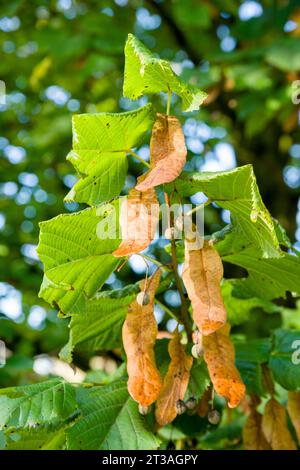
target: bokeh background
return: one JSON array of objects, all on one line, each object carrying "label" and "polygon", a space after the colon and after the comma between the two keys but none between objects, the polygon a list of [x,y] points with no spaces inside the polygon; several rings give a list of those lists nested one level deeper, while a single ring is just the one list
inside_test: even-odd
[{"label": "bokeh background", "polygon": [[[15,385],[32,381],[51,372],[68,375],[70,369],[57,361],[57,354],[67,340],[67,324],[37,296],[42,277],[42,267],[35,252],[39,233],[38,222],[65,212],[81,209],[77,203],[64,203],[62,199],[76,180],[73,167],[64,159],[71,147],[71,117],[73,113],[131,110],[152,99],[159,111],[165,106],[165,96],[145,97],[134,103],[122,97],[122,82],[124,62],[123,49],[127,34],[132,32],[161,57],[170,60],[176,73],[209,92],[209,99],[199,112],[182,115],[175,96],[171,108],[181,118],[190,156],[186,169],[212,171],[227,170],[246,163],[253,164],[263,198],[272,215],[281,222],[296,247],[300,248],[300,126],[299,104],[292,102],[292,93],[300,77],[300,1],[172,0],[98,0],[9,0],[0,4],[0,79],[6,84],[6,104],[0,105],[0,339],[5,341],[9,355],[6,366],[0,369],[0,386]],[[104,288],[115,288],[137,279],[145,273],[145,265],[139,256],[133,256],[117,277],[112,275]],[[228,212],[212,207],[205,211],[206,234],[219,229],[231,220]],[[124,191],[135,185],[135,176],[142,172],[142,165],[130,159],[130,170]],[[270,322],[280,321],[275,315],[260,323],[255,316],[248,327],[262,335]],[[178,308],[178,292],[171,290],[165,294],[165,301],[172,308]],[[94,364],[96,368],[114,367],[108,356],[104,359],[99,356]],[[158,242],[152,247],[153,256],[163,257],[163,245]],[[149,159],[149,146],[145,145],[137,151],[142,158]],[[77,364],[83,370],[88,367],[86,357],[77,357]],[[225,266],[227,277],[237,274],[234,267]],[[192,197],[193,204],[203,202],[203,194]],[[165,321],[157,306],[156,314],[159,321]],[[287,299],[286,307],[296,307],[291,299]]]}]

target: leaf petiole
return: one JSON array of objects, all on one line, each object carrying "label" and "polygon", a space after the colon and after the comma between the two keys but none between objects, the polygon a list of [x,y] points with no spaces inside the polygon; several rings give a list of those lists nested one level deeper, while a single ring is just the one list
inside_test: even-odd
[{"label": "leaf petiole", "polygon": [[149,163],[144,160],[136,153],[130,149],[131,150],[127,150],[127,154],[129,154],[135,158],[141,162],[139,163],[141,163],[149,169],[151,169],[151,167]]},{"label": "leaf petiole", "polygon": [[169,308],[156,298],[155,299],[155,303],[161,307],[165,312],[179,323],[180,323],[179,319],[176,316]]}]

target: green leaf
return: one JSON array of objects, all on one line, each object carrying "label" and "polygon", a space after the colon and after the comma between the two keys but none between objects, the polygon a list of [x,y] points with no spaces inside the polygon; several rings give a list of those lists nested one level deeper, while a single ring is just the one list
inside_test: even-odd
[{"label": "green leaf", "polygon": [[269,365],[273,373],[275,381],[279,383],[283,387],[288,390],[300,390],[300,335],[299,331],[288,330],[284,329],[277,329],[273,335],[273,347],[269,361]]},{"label": "green leaf", "polygon": [[273,66],[276,67],[285,72],[300,71],[300,56],[299,39],[297,38],[285,37],[276,42],[272,42],[271,46],[268,50],[266,56],[266,61]]},{"label": "green leaf", "polygon": [[243,381],[246,387],[248,393],[253,393],[260,396],[264,396],[266,392],[263,381],[263,377],[261,365],[256,363],[245,360],[245,361],[236,360],[236,365],[241,375]]},{"label": "green leaf", "polygon": [[51,380],[31,385],[17,387],[5,388],[0,390],[0,427],[7,426],[12,426],[16,428],[37,425],[43,423],[47,424],[63,420],[71,416],[75,411],[77,407],[74,388],[69,384],[57,378]]},{"label": "green leaf", "polygon": [[147,426],[145,418],[138,413],[138,405],[128,396],[126,381],[121,380],[104,386],[94,387],[89,390],[80,390],[78,402],[82,412],[81,418],[67,431],[67,445],[68,449],[72,449],[97,450],[101,449],[112,450],[128,450],[155,449],[159,446],[160,442],[152,433]]},{"label": "green leaf", "polygon": [[244,342],[238,341],[234,341],[236,356],[236,365],[247,388],[248,393],[254,393],[258,395],[264,395],[266,392],[264,385],[261,363],[267,363],[269,359],[271,350],[271,342],[270,338],[265,338],[263,339],[248,340]]},{"label": "green leaf", "polygon": [[223,260],[242,267],[248,271],[248,277],[244,279],[240,279],[235,282],[234,294],[241,296],[253,297],[254,296],[269,300],[280,297],[285,297],[287,290],[295,294],[300,294],[300,261],[298,257],[281,251],[281,258],[260,258],[255,248],[249,248],[236,253],[222,257]]},{"label": "green leaf", "polygon": [[240,243],[249,244],[253,245],[257,251],[264,257],[280,257],[279,245],[273,223],[272,219],[264,204],[260,195],[253,170],[252,165],[246,165],[229,171],[210,173],[184,173],[175,182],[176,190],[183,196],[190,196],[200,191],[204,192],[206,196],[223,208],[231,211],[232,225],[235,239],[239,235]]},{"label": "green leaf", "polygon": [[190,378],[187,391],[185,395],[187,399],[191,396],[195,397],[197,399],[201,398],[203,394],[210,384],[210,380],[207,369],[205,361],[198,362],[194,361],[190,374]]},{"label": "green leaf", "polygon": [[159,59],[153,55],[151,51],[144,46],[135,36],[129,33],[125,48],[125,64],[123,93],[125,97],[135,100],[144,94],[151,93],[156,93],[172,91],[181,97],[183,111],[188,112],[198,110],[200,106],[208,95],[196,87],[182,81],[173,71],[168,61]]},{"label": "green leaf", "polygon": [[269,313],[273,313],[281,311],[280,307],[277,306],[271,302],[265,300],[257,297],[246,298],[246,299],[235,297],[233,293],[235,281],[228,281],[223,282],[221,287],[222,293],[223,298],[227,313],[228,321],[233,325],[238,325],[247,321],[248,320],[252,310],[255,308],[260,308]]},{"label": "green leaf", "polygon": [[296,308],[293,309],[287,308],[282,309],[281,313],[282,317],[282,325],[284,328],[300,330],[300,298],[296,303]]},{"label": "green leaf", "polygon": [[73,149],[69,154],[67,158],[77,170],[81,177],[65,198],[66,201],[84,202],[90,205],[95,205],[112,199],[119,195],[125,182],[128,167],[126,153],[130,149],[139,145],[146,131],[150,129],[154,121],[154,113],[151,103],[134,111],[118,113],[79,114],[73,116]]},{"label": "green leaf", "polygon": [[261,339],[257,339],[244,341],[234,341],[236,352],[236,359],[239,361],[248,361],[259,364],[268,362],[272,346],[270,338],[265,338]]},{"label": "green leaf", "polygon": [[120,346],[121,342],[121,330],[128,309],[128,305],[133,301],[139,289],[137,285],[133,286],[127,286],[126,288],[114,291],[105,291],[98,294],[92,299],[86,302],[86,307],[84,312],[80,315],[76,315],[72,316],[69,326],[70,330],[69,343],[63,348],[63,352],[59,355],[65,360],[71,363],[73,351],[76,345],[81,349],[90,351],[105,350],[110,350]]},{"label": "green leaf", "polygon": [[207,432],[204,436],[200,438],[200,443],[201,449],[210,449],[221,450],[228,449],[229,445],[236,446],[237,442],[241,441],[241,437],[243,428],[245,423],[245,415],[238,418],[228,424],[224,424],[220,426],[216,429],[214,428],[210,431]]},{"label": "green leaf", "polygon": [[37,251],[40,258],[44,264],[45,276],[39,295],[51,304],[58,307],[66,316],[75,313],[79,313],[84,309],[86,300],[92,297],[102,286],[111,273],[115,269],[119,262],[111,253],[119,246],[120,240],[116,237],[118,233],[118,204],[116,203],[88,209],[77,213],[60,215],[46,222],[40,223],[40,239]]},{"label": "green leaf", "polygon": [[[119,195],[124,185],[128,167],[128,165],[126,153],[116,152],[104,153],[98,152],[98,155],[91,156],[91,152],[87,151],[86,165],[84,175],[73,187],[64,199],[66,202],[70,201],[83,202],[89,204],[90,206],[99,204],[112,199]],[[73,163],[75,158],[72,151],[67,158]]]},{"label": "green leaf", "polygon": [[25,429],[13,430],[6,433],[6,441],[5,450],[61,450],[64,448],[66,441],[66,425],[59,428],[48,426],[37,426],[39,427]]}]

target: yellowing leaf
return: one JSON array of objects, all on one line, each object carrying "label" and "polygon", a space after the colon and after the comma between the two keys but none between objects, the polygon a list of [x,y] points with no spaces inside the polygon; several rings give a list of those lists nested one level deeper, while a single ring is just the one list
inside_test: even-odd
[{"label": "yellowing leaf", "polygon": [[160,272],[158,269],[149,281],[147,286],[143,280],[141,283],[141,292],[146,291],[149,296],[149,304],[140,306],[135,299],[129,306],[128,311],[123,327],[122,334],[124,347],[127,357],[127,369],[129,378],[128,383],[128,391],[133,399],[143,406],[149,406],[156,400],[161,388],[161,378],[155,362],[154,349],[157,333],[157,325],[153,311],[155,293],[160,281]]},{"label": "yellowing leaf", "polygon": [[228,400],[228,406],[231,408],[237,407],[245,395],[245,386],[235,365],[235,354],[234,347],[230,339],[229,334],[230,326],[227,324],[216,332],[203,337],[204,358],[206,363],[207,363],[209,374],[216,392]]},{"label": "yellowing leaf", "polygon": [[162,426],[167,424],[174,420],[177,414],[177,410],[176,405],[179,400],[183,400],[188,385],[193,359],[189,355],[188,357],[183,346],[180,341],[181,337],[177,330],[170,341],[168,350],[171,360],[166,376],[164,378],[163,385],[157,401],[155,414],[157,422]]},{"label": "yellowing leaf", "polygon": [[158,113],[157,118],[153,127],[150,146],[151,165],[152,169],[147,175],[144,181],[137,185],[136,189],[140,191],[145,191],[150,188],[175,180],[181,173],[186,161],[187,150],[186,149],[184,135],[180,123],[176,117]]},{"label": "yellowing leaf", "polygon": [[155,191],[153,187],[144,192],[137,191],[134,187],[129,193],[128,197],[122,202],[120,214],[120,224],[123,241],[121,243],[118,249],[113,252],[114,257],[121,257],[128,256],[141,251],[148,247],[151,242],[154,238],[157,224],[159,217],[159,206]]},{"label": "yellowing leaf", "polygon": [[243,430],[243,438],[244,446],[245,450],[269,450],[270,446],[267,441],[263,433],[262,428],[262,415],[252,408],[250,415],[248,417]]},{"label": "yellowing leaf", "polygon": [[223,267],[221,259],[217,251],[206,242],[201,250],[189,250],[186,242],[185,259],[182,278],[192,305],[193,313],[193,318],[198,328],[203,335],[208,335],[214,332],[223,326],[226,321],[226,312],[221,293],[220,283],[223,276]]},{"label": "yellowing leaf", "polygon": [[287,405],[288,412],[296,432],[297,437],[299,444],[300,442],[300,392],[296,392],[290,391],[288,393],[288,407]]},{"label": "yellowing leaf", "polygon": [[29,82],[33,90],[38,90],[40,87],[40,83],[47,74],[49,70],[52,65],[52,60],[50,57],[46,56],[33,68],[31,75],[29,79]]},{"label": "yellowing leaf", "polygon": [[295,444],[287,427],[286,414],[285,408],[275,399],[271,398],[266,405],[262,421],[262,426],[263,432],[268,442],[273,450],[296,450]]}]

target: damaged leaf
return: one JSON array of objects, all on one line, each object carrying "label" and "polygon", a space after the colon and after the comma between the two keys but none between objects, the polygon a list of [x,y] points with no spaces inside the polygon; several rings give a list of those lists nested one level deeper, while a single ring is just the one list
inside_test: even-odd
[{"label": "damaged leaf", "polygon": [[153,311],[155,293],[158,287],[160,279],[160,270],[158,269],[149,281],[147,286],[145,280],[141,282],[141,291],[147,290],[150,300],[148,304],[143,306],[139,305],[135,299],[129,306],[128,311],[122,332],[124,348],[127,356],[128,386],[128,390],[133,399],[143,406],[149,406],[156,400],[161,388],[161,378],[155,362],[154,347],[158,330]]},{"label": "damaged leaf", "polygon": [[[122,203],[120,213],[120,224],[123,241],[121,243],[118,249],[113,252],[114,257],[120,257],[129,256],[133,254],[138,253],[148,247],[151,242],[154,238],[159,216],[159,206],[155,191],[152,187],[144,192],[141,192],[134,188],[130,190],[128,197],[123,200]],[[138,179],[139,182],[143,177]]]},{"label": "damaged leaf", "polygon": [[222,298],[220,285],[223,275],[223,267],[221,259],[217,251],[205,241],[203,248],[199,250],[189,250],[186,243],[184,268],[183,269],[182,278],[192,305],[193,313],[193,318],[202,335],[208,335],[215,332],[225,324],[226,320],[226,310]]},{"label": "damaged leaf", "polygon": [[151,167],[152,168],[146,176],[145,180],[137,185],[136,189],[140,191],[145,191],[156,186],[173,181],[180,175],[185,164],[187,152],[184,136],[179,120],[174,116],[170,116],[158,113],[156,121],[153,127],[150,145]]},{"label": "damaged leaf", "polygon": [[243,438],[244,446],[245,450],[270,450],[270,446],[267,441],[263,433],[262,428],[262,415],[254,409],[252,409],[250,414],[248,417],[243,430]]},{"label": "damaged leaf", "polygon": [[220,329],[218,331],[207,336],[203,336],[204,358],[206,363],[207,363],[209,374],[216,392],[228,400],[228,407],[233,408],[239,405],[245,395],[245,386],[235,365],[235,354],[234,347],[229,336],[230,326],[227,324]]},{"label": "damaged leaf", "polygon": [[300,444],[300,392],[296,392],[290,391],[288,393],[288,403],[287,405],[288,413],[291,419],[293,425],[295,429],[298,441]]},{"label": "damaged leaf", "polygon": [[163,385],[157,401],[155,414],[157,422],[162,426],[166,425],[174,420],[178,413],[176,405],[179,400],[183,400],[187,389],[193,360],[191,356],[187,356],[184,346],[180,342],[181,337],[177,330],[170,341],[168,349],[171,360],[166,376],[164,378]]},{"label": "damaged leaf", "polygon": [[275,399],[271,398],[268,402],[265,408],[264,413],[262,420],[262,426],[263,432],[268,442],[273,450],[296,450],[296,447],[287,426],[287,420],[285,408]]}]

